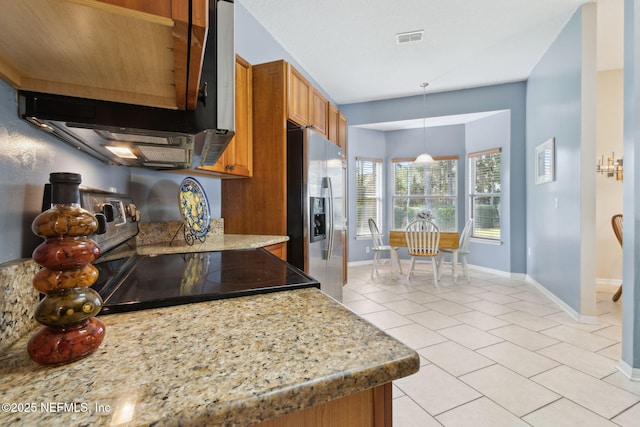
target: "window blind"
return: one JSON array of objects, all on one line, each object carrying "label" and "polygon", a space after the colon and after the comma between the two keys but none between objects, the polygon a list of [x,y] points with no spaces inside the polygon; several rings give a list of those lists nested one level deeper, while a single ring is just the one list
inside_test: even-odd
[{"label": "window blind", "polygon": [[404,229],[410,222],[414,220],[419,212],[426,210],[430,211],[441,231],[455,231],[457,222],[457,156],[448,156],[446,157],[434,157],[435,163],[426,165],[412,163],[414,159],[393,159],[394,181],[393,210],[393,228],[398,229]]},{"label": "window blind", "polygon": [[383,161],[380,159],[375,159],[356,157],[356,164],[356,237],[363,237],[371,235],[368,224],[368,219],[373,218],[377,223],[379,228],[382,229],[382,217],[381,213],[382,197],[382,165]]},{"label": "window blind", "polygon": [[472,237],[496,240],[501,240],[501,225],[500,221],[501,205],[501,149],[493,149],[469,154],[470,183],[469,187],[470,193],[471,218],[473,222]]}]

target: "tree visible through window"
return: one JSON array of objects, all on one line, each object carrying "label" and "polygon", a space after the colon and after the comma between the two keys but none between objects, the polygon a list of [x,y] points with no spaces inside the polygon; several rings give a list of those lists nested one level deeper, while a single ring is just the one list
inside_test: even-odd
[{"label": "tree visible through window", "polygon": [[428,165],[415,164],[412,160],[393,160],[394,172],[393,223],[393,229],[403,229],[413,220],[420,211],[429,210],[433,216],[441,231],[455,231],[457,222],[457,156],[453,157],[437,158],[435,163]]},{"label": "tree visible through window", "polygon": [[500,221],[501,207],[500,191],[501,187],[501,149],[495,149],[487,151],[469,154],[470,186],[470,199],[471,217],[473,221],[472,237],[496,240],[501,240],[501,225]]},{"label": "tree visible through window", "polygon": [[368,219],[373,218],[377,223],[379,228],[382,229],[382,219],[381,215],[382,211],[382,159],[374,159],[356,158],[356,237],[371,236],[368,224]]}]

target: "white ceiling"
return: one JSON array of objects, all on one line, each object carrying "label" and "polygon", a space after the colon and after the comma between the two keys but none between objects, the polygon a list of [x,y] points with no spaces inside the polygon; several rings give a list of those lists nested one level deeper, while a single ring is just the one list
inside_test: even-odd
[{"label": "white ceiling", "polygon": [[[337,104],[342,104],[423,94],[419,83],[429,82],[428,93],[526,80],[534,67],[579,6],[591,0],[238,0],[300,64]],[[623,0],[598,0],[598,68],[602,70],[623,68]],[[423,42],[398,45],[394,34],[424,29]]]}]

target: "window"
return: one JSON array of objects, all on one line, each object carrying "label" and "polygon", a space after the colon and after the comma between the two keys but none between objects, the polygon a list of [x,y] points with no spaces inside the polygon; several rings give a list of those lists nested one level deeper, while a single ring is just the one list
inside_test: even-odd
[{"label": "window", "polygon": [[476,153],[469,154],[469,172],[470,182],[469,189],[471,219],[473,220],[472,237],[493,240],[501,240],[501,226],[500,222],[501,204],[500,192],[501,186],[501,149],[495,149]]},{"label": "window", "polygon": [[403,229],[416,218],[417,213],[424,210],[429,210],[433,216],[441,231],[455,231],[457,222],[457,168],[458,156],[435,158],[436,163],[428,165],[420,165],[413,163],[413,159],[393,159],[394,179],[393,212],[393,229]]},{"label": "window", "polygon": [[382,230],[382,163],[382,159],[376,159],[356,158],[356,217],[356,237],[370,237],[371,235],[368,224],[368,219],[373,218]]}]

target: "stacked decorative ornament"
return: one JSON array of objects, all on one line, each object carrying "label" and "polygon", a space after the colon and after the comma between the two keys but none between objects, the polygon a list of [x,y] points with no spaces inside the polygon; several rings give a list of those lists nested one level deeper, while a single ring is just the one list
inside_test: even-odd
[{"label": "stacked decorative ornament", "polygon": [[98,222],[95,216],[80,206],[79,186],[81,182],[81,175],[72,173],[50,173],[52,201],[51,208],[37,216],[32,225],[32,231],[46,240],[33,251],[33,260],[43,267],[34,278],[33,285],[40,292],[46,294],[37,307],[34,314],[35,320],[43,325],[30,339],[27,346],[28,353],[33,360],[41,364],[61,364],[74,361],[93,353],[101,344],[105,334],[105,325],[96,317],[102,306],[102,300],[99,294],[90,287],[97,279],[99,274],[92,262],[100,255],[100,246],[88,237],[98,229]]}]

